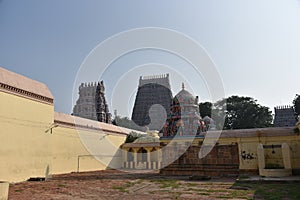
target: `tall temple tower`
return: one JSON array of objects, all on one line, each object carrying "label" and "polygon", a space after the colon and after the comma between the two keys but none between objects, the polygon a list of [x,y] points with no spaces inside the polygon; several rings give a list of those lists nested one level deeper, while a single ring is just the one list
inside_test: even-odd
[{"label": "tall temple tower", "polygon": [[82,83],[79,88],[79,97],[73,109],[73,115],[89,119],[107,123],[111,123],[111,115],[109,112],[108,105],[105,98],[105,90],[104,85],[102,80],[101,82],[95,83]]},{"label": "tall temple tower", "polygon": [[149,112],[152,105],[159,104],[165,109],[166,113],[170,113],[170,107],[172,100],[172,93],[170,87],[169,74],[164,74],[162,75],[148,76],[140,77],[138,89],[136,97],[132,115],[132,119],[137,125],[142,126],[148,126],[150,130],[160,130],[163,126],[164,121],[160,122],[160,120],[156,120],[154,123],[151,119],[158,119],[162,116],[155,116],[162,112],[154,111],[154,115],[150,119]]},{"label": "tall temple tower", "polygon": [[290,127],[295,126],[297,120],[296,120],[294,108],[291,106],[277,106],[279,107],[275,107],[275,114],[274,123],[274,127]]}]

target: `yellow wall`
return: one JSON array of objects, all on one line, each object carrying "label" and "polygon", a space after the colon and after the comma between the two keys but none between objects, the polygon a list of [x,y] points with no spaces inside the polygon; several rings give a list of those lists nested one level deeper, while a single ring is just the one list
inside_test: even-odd
[{"label": "yellow wall", "polygon": [[[106,169],[108,164],[110,164],[111,160],[116,157],[116,152],[110,152],[111,157],[100,155],[105,153],[107,148],[102,144],[108,144],[113,143],[117,149],[125,141],[126,137],[121,135],[116,136],[112,135],[108,135],[107,137],[103,138],[107,133],[102,131],[82,130],[83,129],[78,130],[74,128],[59,126],[53,129],[53,132],[51,136],[51,143],[53,159],[52,160],[52,173],[55,174],[72,172],[81,171],[86,171],[101,170]],[[87,148],[85,143],[81,140],[80,136],[85,137],[84,141],[89,140],[87,142],[89,146]],[[96,148],[94,155],[93,153],[93,149],[91,150],[91,154],[87,149],[89,148]],[[78,158],[79,160],[79,167],[78,164]]]},{"label": "yellow wall", "polygon": [[[283,136],[269,137],[254,137],[232,138],[220,138],[219,143],[220,145],[224,144],[228,144],[237,143],[239,147],[239,156],[240,164],[239,169],[252,170],[258,169],[257,151],[257,147],[259,143],[266,145],[281,145],[286,142],[289,146],[291,151],[292,169],[300,169],[300,136],[296,134],[294,135]],[[266,163],[283,165],[282,152],[281,148],[274,148],[275,154],[272,153],[272,149],[265,149],[265,157]],[[246,159],[243,158],[243,154],[247,156]]]},{"label": "yellow wall", "polygon": [[45,131],[53,121],[54,114],[53,106],[34,101],[21,97],[2,92],[0,92],[0,172],[0,180],[11,181],[19,181],[24,180],[32,176],[44,177],[48,167],[51,162],[50,147],[49,145],[50,135],[45,133]]},{"label": "yellow wall", "polygon": [[[26,180],[31,177],[45,177],[49,174],[57,174],[73,172],[77,171],[78,165],[78,155],[87,155],[80,158],[79,171],[101,170],[106,168],[112,162],[116,162],[115,166],[119,166],[118,159],[114,159],[119,153],[114,150],[110,151],[111,157],[98,157],[98,160],[91,156],[87,156],[90,154],[80,138],[80,136],[85,135],[92,141],[95,141],[94,147],[106,150],[108,146],[102,145],[112,143],[117,148],[125,141],[126,135],[108,135],[101,140],[103,136],[109,133],[88,129],[79,131],[72,127],[65,127],[58,123],[58,127],[52,128],[52,135],[49,130],[46,134],[45,132],[54,122],[54,109],[53,105],[45,104],[0,91],[0,181],[18,182]],[[106,162],[101,162],[103,160]]]}]

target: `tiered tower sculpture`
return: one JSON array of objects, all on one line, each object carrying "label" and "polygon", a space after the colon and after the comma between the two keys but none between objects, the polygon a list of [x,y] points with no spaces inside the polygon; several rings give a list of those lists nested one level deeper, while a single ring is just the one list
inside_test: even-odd
[{"label": "tiered tower sculpture", "polygon": [[292,106],[284,105],[286,106],[281,106],[275,107],[275,114],[274,123],[274,127],[290,127],[294,126],[297,120],[296,119],[294,108]]},{"label": "tiered tower sculpture", "polygon": [[161,132],[164,137],[185,136],[196,136],[201,134],[201,133],[206,131],[204,122],[201,118],[198,105],[198,96],[194,97],[192,94],[185,90],[183,83],[182,85],[182,90],[173,98],[171,107],[170,112],[167,119],[165,124]]},{"label": "tiered tower sculpture", "polygon": [[108,105],[105,98],[105,89],[103,81],[96,83],[82,83],[79,88],[79,97],[73,109],[73,115],[89,119],[107,123],[111,123],[111,115],[109,112]]}]

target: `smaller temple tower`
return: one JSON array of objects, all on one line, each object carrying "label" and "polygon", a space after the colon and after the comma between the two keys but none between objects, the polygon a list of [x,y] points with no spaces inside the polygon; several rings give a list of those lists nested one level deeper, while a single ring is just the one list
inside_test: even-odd
[{"label": "smaller temple tower", "polygon": [[204,129],[204,123],[200,115],[198,103],[199,100],[198,97],[194,97],[191,93],[185,90],[183,82],[182,84],[182,90],[173,98],[169,114],[165,124],[161,132],[164,137],[174,137],[175,135],[180,136],[194,136],[199,135],[207,130]]},{"label": "smaller temple tower", "polygon": [[89,119],[107,123],[111,123],[111,115],[109,112],[108,105],[105,98],[105,89],[103,81],[96,83],[82,83],[79,87],[79,97],[73,109],[73,115],[76,116]]},{"label": "smaller temple tower", "polygon": [[295,126],[297,120],[296,120],[294,108],[291,106],[277,106],[279,107],[275,107],[275,114],[274,123],[274,127],[290,127]]}]

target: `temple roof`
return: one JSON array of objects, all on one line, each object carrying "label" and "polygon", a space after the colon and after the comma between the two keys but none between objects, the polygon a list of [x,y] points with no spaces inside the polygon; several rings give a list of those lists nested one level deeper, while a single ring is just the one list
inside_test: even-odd
[{"label": "temple roof", "polygon": [[184,89],[182,89],[176,96],[177,98],[181,97],[186,98],[194,98],[194,96],[189,92]]},{"label": "temple roof", "polygon": [[141,76],[139,82],[139,87],[149,84],[157,84],[165,87],[169,89],[170,89],[169,74],[160,74],[162,75],[145,76]]},{"label": "temple roof", "polygon": [[188,102],[193,103],[195,102],[195,98],[191,93],[186,90],[185,91],[184,83],[182,83],[182,89],[175,97],[180,103],[188,101]]},{"label": "temple roof", "polygon": [[97,121],[79,117],[66,114],[57,112],[55,112],[54,115],[54,121],[55,123],[63,126],[67,126],[76,128],[93,129],[97,131],[101,130],[111,132],[111,133],[122,134],[128,135],[132,131],[144,134],[144,132],[142,132],[113,125],[102,122]]},{"label": "temple roof", "polygon": [[46,101],[49,103],[53,102],[53,96],[50,91],[46,85],[40,82],[31,79],[0,67],[0,78],[1,90],[4,91],[28,97],[42,101]]}]

